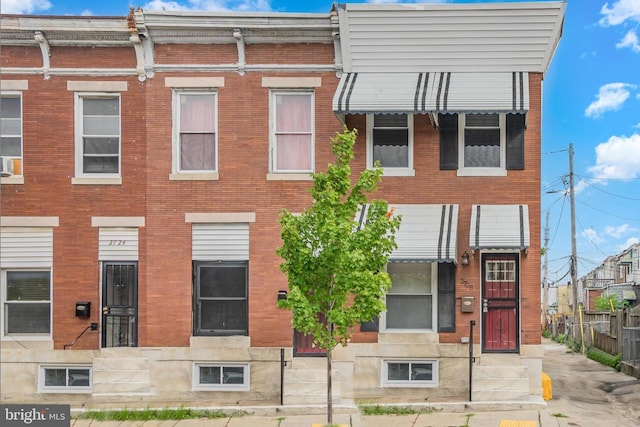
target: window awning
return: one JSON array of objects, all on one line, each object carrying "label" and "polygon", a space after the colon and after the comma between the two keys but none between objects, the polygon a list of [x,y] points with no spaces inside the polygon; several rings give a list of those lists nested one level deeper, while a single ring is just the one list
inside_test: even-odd
[{"label": "window awning", "polygon": [[391,259],[406,260],[448,262],[456,262],[456,247],[458,212],[458,205],[392,205],[396,215],[402,215],[401,225],[395,236],[397,247],[390,256]]},{"label": "window awning", "polygon": [[337,114],[365,114],[369,113],[388,114],[462,113],[469,112],[492,113],[526,113],[529,108],[529,96],[528,73],[524,72],[503,73],[465,73],[443,72],[407,73],[347,73],[343,74],[333,98],[333,111]]},{"label": "window awning", "polygon": [[479,249],[528,249],[530,245],[529,214],[527,205],[472,205],[470,232],[470,248],[474,250]]}]

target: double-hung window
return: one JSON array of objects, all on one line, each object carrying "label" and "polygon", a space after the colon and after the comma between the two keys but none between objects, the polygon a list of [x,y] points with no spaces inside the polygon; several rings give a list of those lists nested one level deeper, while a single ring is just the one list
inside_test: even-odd
[{"label": "double-hung window", "polygon": [[436,295],[434,283],[437,273],[435,263],[397,260],[390,260],[387,266],[387,271],[391,279],[392,285],[387,294],[386,298],[385,329],[391,331],[433,330],[436,316],[434,308],[436,303]]},{"label": "double-hung window", "polygon": [[413,175],[413,116],[406,114],[368,114],[367,119],[367,165],[370,169],[378,162],[384,169],[384,175]]},{"label": "double-hung window", "polygon": [[248,263],[244,261],[196,261],[194,265],[194,298],[195,302],[194,335],[248,335],[248,303],[247,299],[248,283]]},{"label": "double-hung window", "polygon": [[81,177],[119,177],[121,165],[121,133],[120,98],[119,94],[101,93],[76,93],[76,176]]},{"label": "double-hung window", "polygon": [[9,173],[13,175],[22,175],[22,146],[23,142],[22,135],[22,102],[20,93],[4,93],[0,95],[0,156],[3,162],[2,169],[2,173]]},{"label": "double-hung window", "polygon": [[49,270],[30,270],[8,269],[2,271],[3,327],[3,336],[40,337],[49,337],[51,330],[51,274]]},{"label": "double-hung window", "polygon": [[212,91],[175,91],[174,125],[174,169],[176,173],[212,173],[217,172],[217,93]]},{"label": "double-hung window", "polygon": [[314,171],[314,130],[315,126],[314,109],[314,93],[311,91],[271,90],[270,148],[270,172],[275,173],[310,173]]}]

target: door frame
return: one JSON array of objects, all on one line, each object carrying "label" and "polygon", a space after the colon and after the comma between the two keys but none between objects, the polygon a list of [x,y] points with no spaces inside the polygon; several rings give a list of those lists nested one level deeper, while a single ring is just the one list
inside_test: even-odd
[{"label": "door frame", "polygon": [[[511,354],[520,352],[521,326],[521,312],[520,287],[521,283],[520,276],[520,255],[516,252],[483,252],[481,255],[481,281],[482,321],[481,348],[483,353],[507,353]],[[496,298],[488,299],[486,294],[487,290],[486,285],[486,264],[487,260],[494,260],[501,259],[513,261],[515,270],[514,275],[514,297],[510,298]],[[489,311],[502,310],[508,315],[510,310],[513,310],[513,318],[509,319],[513,321],[514,327],[514,336],[509,338],[513,340],[514,344],[512,348],[497,349],[491,348],[487,348],[487,337],[489,317]]]}]

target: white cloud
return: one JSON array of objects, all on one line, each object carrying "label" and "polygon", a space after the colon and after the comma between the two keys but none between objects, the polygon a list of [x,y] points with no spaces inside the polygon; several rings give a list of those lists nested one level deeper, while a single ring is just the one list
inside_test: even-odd
[{"label": "white cloud", "polygon": [[599,144],[595,149],[596,153],[596,165],[589,168],[588,171],[597,179],[631,179],[640,177],[640,134],[635,133],[629,137],[623,136],[611,136],[607,142]]},{"label": "white cloud", "polygon": [[189,0],[186,2],[180,1],[153,0],[142,6],[143,10],[166,11],[252,11],[263,12],[272,10],[269,0],[242,0],[238,1],[228,0]]},{"label": "white cloud", "polygon": [[624,83],[609,83],[600,87],[597,99],[588,106],[585,111],[585,116],[596,118],[601,116],[605,112],[618,110],[630,95],[629,89],[636,89],[635,85]]},{"label": "white cloud", "polygon": [[52,7],[51,3],[47,0],[0,0],[0,12],[8,14],[29,14],[40,11],[45,11]]},{"label": "white cloud", "polygon": [[619,251],[621,251],[621,252],[629,248],[633,245],[637,243],[640,243],[640,238],[636,237],[629,237],[623,244],[619,246]]},{"label": "white cloud", "polygon": [[627,47],[631,48],[633,52],[640,53],[640,44],[637,35],[634,30],[630,30],[620,42],[616,46],[618,49]]},{"label": "white cloud", "polygon": [[88,9],[86,9],[81,12],[81,16],[93,16],[93,13]]},{"label": "white cloud", "polygon": [[631,227],[627,224],[623,224],[617,227],[609,226],[605,226],[605,233],[615,238],[620,238],[625,235],[639,231],[637,230],[639,229]]},{"label": "white cloud", "polygon": [[628,20],[632,20],[640,22],[640,1],[636,0],[618,0],[609,7],[609,3],[606,3],[601,9],[601,14],[605,16],[598,22],[603,26],[613,26],[621,24]]},{"label": "white cloud", "polygon": [[378,4],[401,4],[422,3],[448,3],[454,0],[367,0],[367,3]]},{"label": "white cloud", "polygon": [[581,234],[584,237],[590,242],[594,244],[599,244],[601,243],[605,240],[598,236],[597,232],[592,228],[587,228],[589,229],[584,229]]}]

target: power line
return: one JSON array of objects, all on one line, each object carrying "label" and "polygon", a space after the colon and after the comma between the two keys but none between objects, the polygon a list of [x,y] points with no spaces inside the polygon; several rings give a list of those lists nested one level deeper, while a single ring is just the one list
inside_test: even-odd
[{"label": "power line", "polygon": [[585,184],[603,193],[616,197],[623,199],[635,201],[640,201],[640,198],[636,198],[625,196],[620,195],[606,191],[603,189],[595,185],[587,179],[583,177],[580,177]]},{"label": "power line", "polygon": [[640,218],[633,218],[625,217],[617,215],[611,213],[594,207],[586,203],[587,202],[580,201],[580,203],[594,210],[608,215],[613,217],[630,221],[639,222],[640,222]]}]

